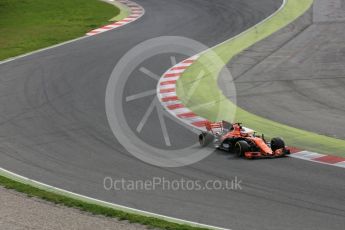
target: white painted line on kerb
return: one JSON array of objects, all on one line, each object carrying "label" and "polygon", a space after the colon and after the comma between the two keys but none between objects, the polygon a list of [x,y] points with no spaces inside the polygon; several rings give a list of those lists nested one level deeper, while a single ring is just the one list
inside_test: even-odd
[{"label": "white painted line on kerb", "polygon": [[171,85],[162,85],[161,84],[160,89],[167,89],[174,88],[175,90],[175,84]]},{"label": "white painted line on kerb", "polygon": [[[179,79],[179,77],[177,76],[175,77],[164,77],[165,81],[167,82],[171,81],[175,81]],[[173,85],[177,85],[175,84],[173,83]]]},{"label": "white painted line on kerb", "polygon": [[303,159],[310,160],[325,156],[324,154],[321,154],[313,152],[306,151],[303,151],[295,153],[292,155],[294,158],[298,158]]},{"label": "white painted line on kerb", "polygon": [[163,93],[164,97],[172,97],[177,96],[176,93],[177,92],[170,92],[168,93]]},{"label": "white painted line on kerb", "polygon": [[171,74],[175,74],[182,73],[186,70],[184,69],[178,69],[174,70],[170,70],[166,73]]},{"label": "white painted line on kerb", "polygon": [[345,168],[345,161],[343,161],[341,162],[334,164],[339,167]]}]

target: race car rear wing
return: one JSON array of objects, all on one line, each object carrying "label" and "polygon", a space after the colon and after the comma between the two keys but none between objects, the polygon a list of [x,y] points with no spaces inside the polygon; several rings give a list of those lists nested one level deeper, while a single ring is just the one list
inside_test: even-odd
[{"label": "race car rear wing", "polygon": [[229,122],[225,121],[217,122],[211,122],[209,121],[205,123],[206,130],[214,134],[215,132],[230,131],[233,127],[233,125]]},{"label": "race car rear wing", "polygon": [[213,122],[207,121],[205,124],[206,129],[207,131],[212,133],[213,134],[223,132],[228,132],[234,129],[234,125],[236,125],[236,124],[241,128],[241,132],[244,133],[251,135],[253,135],[255,131],[246,127],[242,127],[241,124],[242,123],[235,123],[233,124],[229,122],[225,121],[217,122]]}]

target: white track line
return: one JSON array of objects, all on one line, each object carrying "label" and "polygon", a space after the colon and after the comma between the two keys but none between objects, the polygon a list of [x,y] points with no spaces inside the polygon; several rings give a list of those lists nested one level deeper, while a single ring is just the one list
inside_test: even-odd
[{"label": "white track line", "polygon": [[0,167],[0,175],[22,183],[26,184],[48,191],[52,192],[72,198],[80,200],[86,202],[112,208],[118,210],[134,214],[138,214],[144,216],[157,218],[165,220],[171,222],[193,226],[202,228],[206,228],[218,230],[225,230],[225,228],[222,228],[194,222],[166,216],[154,213],[132,208],[104,201],[79,194],[75,193],[45,184],[22,176],[7,170]]},{"label": "white track line", "polygon": [[[194,222],[153,213],[120,205],[113,203],[107,202],[82,195],[65,190],[52,186],[39,182],[17,174],[0,167],[0,175],[22,183],[30,185],[41,189],[59,194],[91,203],[97,204],[105,207],[109,207],[117,210],[121,210],[125,212],[151,217],[162,219],[171,222],[175,223],[188,225],[196,227],[212,229],[219,230],[225,230],[227,229],[218,227]],[[52,49],[74,42],[79,41],[83,39],[89,38],[91,36],[84,36],[79,38],[78,38],[58,44],[21,55],[1,61],[0,65],[25,57],[33,55],[44,51]],[[132,4],[133,15],[131,15],[136,17],[140,15],[140,17],[144,15],[145,11],[141,6],[137,5],[133,7]],[[113,25],[114,28],[116,28],[129,23],[121,22],[116,22],[120,25],[117,26]]]}]

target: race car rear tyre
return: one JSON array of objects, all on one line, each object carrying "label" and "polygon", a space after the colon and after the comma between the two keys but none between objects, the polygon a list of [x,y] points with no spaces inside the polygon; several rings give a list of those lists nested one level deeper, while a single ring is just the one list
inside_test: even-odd
[{"label": "race car rear tyre", "polygon": [[250,151],[250,147],[248,143],[245,141],[241,141],[243,140],[236,142],[235,147],[235,152],[238,157],[243,157],[245,153],[245,152],[249,152]]},{"label": "race car rear tyre", "polygon": [[211,143],[212,143],[213,139],[214,139],[213,135],[210,134],[206,132],[202,132],[199,136],[199,142],[202,147],[206,147],[207,146]]},{"label": "race car rear tyre", "polygon": [[271,147],[272,151],[275,151],[279,149],[285,149],[285,143],[283,139],[278,137],[274,138],[271,141]]}]

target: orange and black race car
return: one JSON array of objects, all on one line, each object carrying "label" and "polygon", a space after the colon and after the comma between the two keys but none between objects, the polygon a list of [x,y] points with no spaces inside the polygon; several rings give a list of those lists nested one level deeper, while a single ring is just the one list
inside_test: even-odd
[{"label": "orange and black race car", "polygon": [[277,137],[272,139],[270,143],[266,141],[264,135],[259,136],[252,130],[242,127],[241,123],[234,123],[234,124],[224,121],[220,122],[206,122],[206,128],[207,132],[202,132],[199,136],[199,142],[201,146],[207,146],[212,143],[215,148],[237,153],[236,154],[240,157],[244,157],[249,159],[258,158],[271,158],[282,157],[290,154],[290,150],[287,149],[284,142],[281,138]]}]

